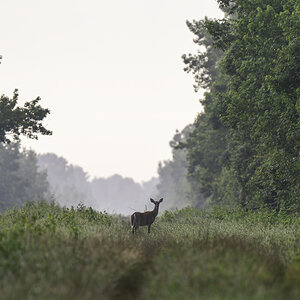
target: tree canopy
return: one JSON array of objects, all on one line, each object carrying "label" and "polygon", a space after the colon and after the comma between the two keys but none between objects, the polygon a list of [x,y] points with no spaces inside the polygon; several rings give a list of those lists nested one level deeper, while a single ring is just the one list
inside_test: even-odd
[{"label": "tree canopy", "polygon": [[300,205],[300,89],[299,85],[300,71],[300,6],[298,1],[292,0],[259,0],[253,1],[238,0],[234,1],[218,1],[221,7],[226,13],[224,19],[188,22],[189,29],[196,35],[195,42],[200,46],[205,46],[206,50],[195,55],[183,56],[187,72],[192,71],[195,75],[195,89],[204,87],[207,91],[201,102],[205,111],[196,118],[194,131],[190,135],[185,145],[188,151],[189,175],[196,179],[200,189],[205,197],[215,203],[233,202],[252,207],[266,205],[274,208],[299,209]]},{"label": "tree canopy", "polygon": [[43,119],[50,113],[50,110],[43,108],[39,105],[40,97],[28,102],[25,102],[24,107],[17,106],[19,97],[18,90],[15,90],[12,98],[11,99],[5,95],[1,95],[0,100],[0,142],[9,143],[13,140],[18,141],[20,135],[28,136],[26,137],[36,139],[38,138],[37,134],[47,135],[51,135],[52,133],[50,130],[46,129],[42,123]]}]

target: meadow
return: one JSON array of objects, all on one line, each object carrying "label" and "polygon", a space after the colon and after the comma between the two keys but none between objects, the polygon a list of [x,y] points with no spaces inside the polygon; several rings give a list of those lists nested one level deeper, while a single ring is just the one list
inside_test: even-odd
[{"label": "meadow", "polygon": [[0,214],[0,299],[178,299],[300,299],[300,216],[266,210],[246,212],[241,209],[214,209],[201,211],[193,208],[187,208],[173,212],[165,211],[154,223],[148,236],[146,227],[139,228],[135,236],[131,235],[129,219],[121,216],[113,216],[95,211],[82,205],[72,209],[62,208],[54,204],[40,203],[27,203],[23,208],[14,208]]}]

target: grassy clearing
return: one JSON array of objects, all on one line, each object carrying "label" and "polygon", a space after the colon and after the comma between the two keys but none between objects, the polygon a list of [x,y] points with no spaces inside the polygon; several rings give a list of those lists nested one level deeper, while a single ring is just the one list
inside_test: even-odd
[{"label": "grassy clearing", "polygon": [[75,210],[62,209],[52,204],[39,203],[8,211],[0,215],[0,291],[1,299],[135,299],[139,297],[147,299],[298,299],[300,295],[300,223],[298,217],[264,211],[246,213],[241,210],[230,211],[226,210],[200,211],[190,208],[175,212],[166,212],[154,222],[150,236],[146,232],[146,228],[140,228],[136,237],[131,235],[128,219],[95,212],[82,206]]}]

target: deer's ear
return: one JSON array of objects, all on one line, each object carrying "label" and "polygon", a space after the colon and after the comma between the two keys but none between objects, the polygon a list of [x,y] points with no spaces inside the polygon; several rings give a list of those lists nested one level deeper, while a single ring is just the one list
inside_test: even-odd
[{"label": "deer's ear", "polygon": [[150,200],[152,203],[156,203],[155,202],[151,197]]},{"label": "deer's ear", "polygon": [[162,197],[159,201],[159,203],[163,202],[163,198]]}]

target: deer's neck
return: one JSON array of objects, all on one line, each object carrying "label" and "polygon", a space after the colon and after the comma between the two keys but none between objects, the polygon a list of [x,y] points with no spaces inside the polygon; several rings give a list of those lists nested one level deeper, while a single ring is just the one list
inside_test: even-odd
[{"label": "deer's neck", "polygon": [[157,216],[158,212],[158,207],[154,207],[153,211],[152,211],[155,218]]}]

